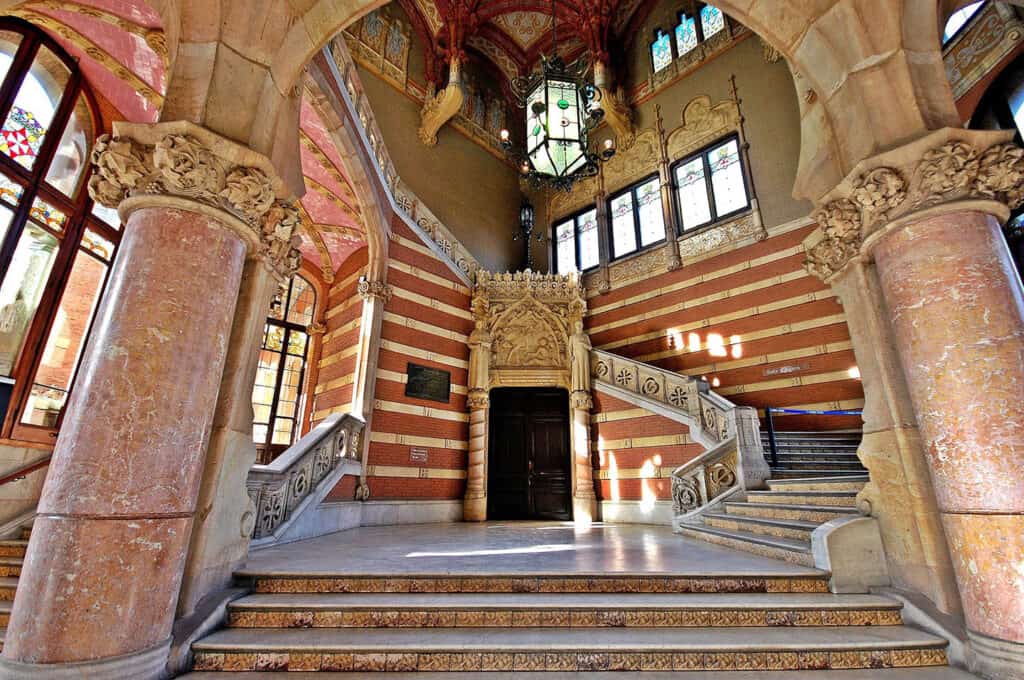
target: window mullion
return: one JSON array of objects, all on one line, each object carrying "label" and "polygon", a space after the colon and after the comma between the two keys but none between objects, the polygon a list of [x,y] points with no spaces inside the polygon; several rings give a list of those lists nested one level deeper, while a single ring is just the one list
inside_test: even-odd
[{"label": "window mullion", "polygon": [[[10,109],[33,62],[41,44],[40,40],[35,36],[21,32],[22,40],[9,68],[6,81],[0,89],[0,121],[6,121]],[[1,24],[0,29],[5,28]]]},{"label": "window mullion", "polygon": [[715,198],[713,186],[711,165],[709,159],[710,151],[702,153],[702,160],[704,168],[706,189],[709,203],[709,212],[711,216],[711,223],[718,221],[717,207],[715,202]]},{"label": "window mullion", "polygon": [[640,211],[639,197],[638,188],[642,183],[631,188],[631,197],[633,209],[634,232],[635,238],[636,248],[634,252],[638,252],[644,248],[641,236]]},{"label": "window mullion", "polygon": [[281,348],[278,352],[279,356],[278,366],[273,396],[270,411],[267,436],[265,444],[268,450],[273,444],[273,434],[275,430],[280,394],[283,383],[283,374],[286,361],[289,338],[291,330],[283,326],[284,332],[282,335],[282,344]]}]

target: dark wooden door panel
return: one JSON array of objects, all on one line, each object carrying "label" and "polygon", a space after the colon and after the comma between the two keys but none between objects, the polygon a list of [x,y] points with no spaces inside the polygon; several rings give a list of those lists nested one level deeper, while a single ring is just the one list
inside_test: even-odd
[{"label": "dark wooden door panel", "polygon": [[493,390],[491,394],[488,470],[488,518],[493,519],[571,519],[571,459],[569,451],[568,395],[564,390],[507,388]]}]

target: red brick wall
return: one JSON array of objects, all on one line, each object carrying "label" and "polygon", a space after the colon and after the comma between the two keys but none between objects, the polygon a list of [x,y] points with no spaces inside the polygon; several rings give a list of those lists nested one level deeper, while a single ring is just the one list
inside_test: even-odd
[{"label": "red brick wall", "polygon": [[[781,229],[762,241],[686,263],[686,241],[682,242],[683,268],[627,284],[589,301],[591,313],[586,322],[594,346],[681,373],[719,382],[716,391],[737,404],[756,407],[763,412],[764,407],[805,407],[820,410],[860,408],[864,402],[861,382],[848,374],[855,361],[842,308],[827,286],[804,271],[801,241],[814,229],[812,224],[786,231]],[[778,418],[777,427],[791,429],[860,428],[860,417],[791,416]],[[707,345],[712,333],[723,337],[727,356],[713,356]],[[691,333],[699,340],[699,350],[690,351]]]}]

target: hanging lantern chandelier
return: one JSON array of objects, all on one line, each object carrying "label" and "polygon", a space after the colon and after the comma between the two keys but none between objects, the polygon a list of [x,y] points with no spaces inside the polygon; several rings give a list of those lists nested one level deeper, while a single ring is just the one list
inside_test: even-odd
[{"label": "hanging lantern chandelier", "polygon": [[600,90],[584,80],[590,66],[584,60],[574,65],[567,65],[557,53],[557,40],[555,4],[552,0],[552,57],[541,56],[541,72],[513,79],[511,86],[519,106],[526,109],[525,149],[514,149],[509,130],[503,129],[500,134],[503,149],[516,162],[521,173],[534,189],[546,186],[569,191],[578,179],[597,175],[599,163],[609,160],[616,152],[611,138],[605,140],[597,150],[590,147],[590,134],[600,123],[604,115],[600,102]]}]

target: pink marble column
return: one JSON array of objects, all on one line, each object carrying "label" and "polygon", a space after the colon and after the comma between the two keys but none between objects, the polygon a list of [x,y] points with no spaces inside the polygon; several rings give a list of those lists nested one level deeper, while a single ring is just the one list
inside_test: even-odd
[{"label": "pink marble column", "polygon": [[883,238],[874,249],[878,272],[895,331],[895,339],[921,431],[968,624],[976,641],[1020,649],[1015,643],[1024,643],[1024,480],[1024,302],[1020,282],[996,219],[981,212],[961,211],[924,218]]},{"label": "pink marble column", "polygon": [[69,677],[67,663],[88,662],[78,677],[150,677],[166,657],[202,471],[246,252],[242,239],[209,214],[168,207],[146,207],[132,211],[70,403],[45,484],[5,640],[0,677]]}]

